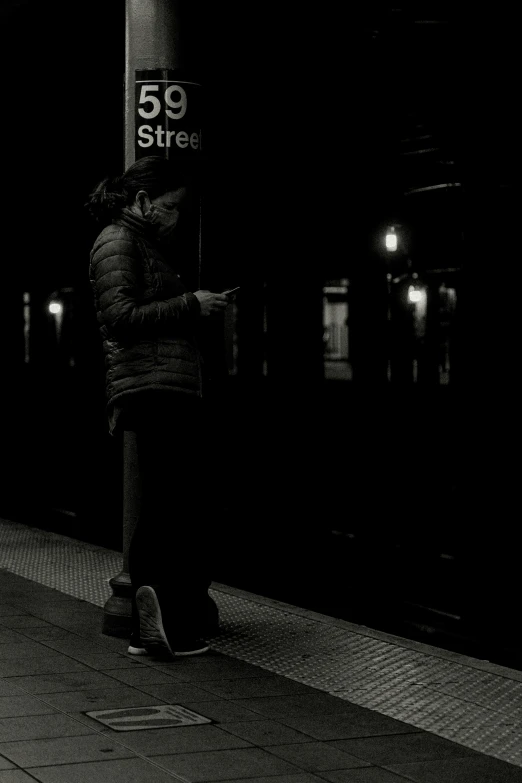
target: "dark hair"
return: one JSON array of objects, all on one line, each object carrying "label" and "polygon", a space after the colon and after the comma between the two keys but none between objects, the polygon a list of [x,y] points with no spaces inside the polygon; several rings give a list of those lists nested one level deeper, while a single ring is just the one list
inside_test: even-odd
[{"label": "dark hair", "polygon": [[107,177],[101,181],[91,193],[85,205],[92,217],[99,222],[110,223],[113,218],[118,217],[124,207],[133,203],[136,195],[140,190],[146,191],[151,199],[158,197],[169,191],[194,184],[198,176],[198,170],[196,164],[179,160],[175,162],[159,156],[147,156],[137,160],[120,176]]}]

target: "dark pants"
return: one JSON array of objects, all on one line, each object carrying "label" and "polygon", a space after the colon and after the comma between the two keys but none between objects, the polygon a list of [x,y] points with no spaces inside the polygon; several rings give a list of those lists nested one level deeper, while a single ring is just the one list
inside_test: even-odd
[{"label": "dark pants", "polygon": [[[129,551],[129,571],[134,592],[142,585],[154,586],[159,598],[165,630],[169,636],[201,636],[205,634],[209,600],[208,589],[211,582],[209,553],[211,545],[209,537],[212,521],[210,473],[207,458],[213,442],[204,421],[204,407],[201,399],[174,393],[153,392],[136,396],[136,400],[125,407],[124,427],[136,432],[138,459],[142,492],[140,513]],[[138,626],[136,607],[133,599],[133,632]]]}]

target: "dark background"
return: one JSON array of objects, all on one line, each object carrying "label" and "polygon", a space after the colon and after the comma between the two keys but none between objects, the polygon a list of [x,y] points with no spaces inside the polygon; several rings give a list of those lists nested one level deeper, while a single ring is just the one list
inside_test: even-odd
[{"label": "dark background", "polygon": [[[501,8],[465,11],[440,3],[350,5],[349,14],[332,2],[307,13],[297,4],[266,6],[185,3],[182,10],[188,70],[204,84],[206,98],[203,275],[206,288],[239,285],[239,371],[234,378],[217,374],[210,394],[215,416],[209,447],[214,449],[217,482],[216,521],[222,535],[215,578],[368,623],[407,623],[400,631],[476,640],[482,652],[516,657],[512,618],[518,592],[517,426],[518,226],[515,197],[518,133],[515,84],[513,12]],[[2,76],[0,213],[2,218],[1,399],[0,514],[116,548],[121,547],[121,444],[108,436],[104,413],[103,370],[87,274],[89,252],[97,232],[82,207],[89,192],[103,176],[123,170],[124,1],[42,4],[21,0],[0,5]],[[459,270],[447,277],[458,289],[458,323],[451,385],[385,383],[385,308],[387,263],[375,240],[393,221],[408,226],[409,253],[420,275],[435,267]],[[354,376],[351,382],[325,382],[322,375],[321,289],[327,279],[350,278]],[[77,363],[70,369],[54,349],[46,304],[54,291],[72,287],[69,332]],[[30,291],[32,304],[31,364],[24,365],[22,292]],[[460,187],[411,192],[453,181]],[[268,332],[263,336],[263,307],[267,304]],[[264,350],[268,356],[268,376],[262,374]]]}]

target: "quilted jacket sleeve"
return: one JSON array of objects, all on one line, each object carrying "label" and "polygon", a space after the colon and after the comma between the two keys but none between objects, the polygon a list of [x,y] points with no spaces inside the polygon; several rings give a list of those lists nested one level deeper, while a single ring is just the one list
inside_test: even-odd
[{"label": "quilted jacket sleeve", "polygon": [[175,333],[178,326],[183,332],[198,320],[200,315],[200,305],[194,294],[189,292],[169,299],[149,301],[143,301],[143,274],[141,257],[138,248],[131,238],[121,236],[117,238],[109,238],[104,242],[95,246],[91,255],[90,275],[95,295],[100,326],[105,326],[108,332],[117,339],[126,340],[140,339],[166,332]]}]

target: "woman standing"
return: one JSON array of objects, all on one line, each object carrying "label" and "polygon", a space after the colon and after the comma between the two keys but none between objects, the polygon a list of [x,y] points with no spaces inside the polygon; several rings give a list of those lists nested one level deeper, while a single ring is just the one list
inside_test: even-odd
[{"label": "woman standing", "polygon": [[112,435],[125,429],[135,431],[142,490],[140,515],[129,549],[129,568],[133,591],[133,619],[129,653],[164,652],[175,655],[195,655],[209,650],[204,637],[209,603],[209,570],[207,526],[210,520],[205,461],[210,439],[219,446],[219,433],[210,433],[204,419],[201,396],[202,372],[197,336],[201,321],[223,313],[229,300],[226,294],[186,289],[167,251],[191,189],[188,174],[161,156],[137,159],[120,177],[103,179],[91,195],[87,205],[92,215],[104,225],[91,250],[90,275],[105,358],[109,429]]}]

